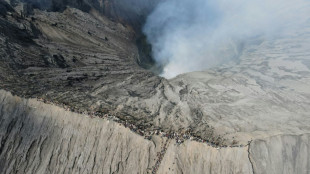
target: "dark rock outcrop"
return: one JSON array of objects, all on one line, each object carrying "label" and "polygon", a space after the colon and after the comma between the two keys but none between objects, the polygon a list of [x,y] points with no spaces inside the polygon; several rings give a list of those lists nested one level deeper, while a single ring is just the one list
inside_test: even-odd
[{"label": "dark rock outcrop", "polygon": [[76,8],[82,11],[86,12],[90,12],[90,10],[95,9],[106,16],[111,18],[116,21],[128,24],[138,30],[139,30],[144,22],[146,17],[156,6],[161,0],[9,0],[10,3],[15,6],[20,2],[27,3],[27,5],[37,9],[62,12],[68,7]]}]

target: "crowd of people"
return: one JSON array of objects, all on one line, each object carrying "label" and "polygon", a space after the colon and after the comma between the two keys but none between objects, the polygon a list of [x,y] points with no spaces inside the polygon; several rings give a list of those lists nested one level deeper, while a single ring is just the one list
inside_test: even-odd
[{"label": "crowd of people", "polygon": [[153,135],[154,136],[160,136],[166,138],[166,142],[165,143],[161,149],[161,151],[157,153],[157,159],[154,166],[152,167],[151,172],[153,174],[157,173],[157,171],[164,157],[167,150],[167,145],[169,140],[173,140],[174,139],[177,145],[180,145],[186,141],[186,140],[195,141],[208,144],[208,145],[219,149],[219,148],[236,147],[242,147],[249,146],[250,142],[246,145],[238,145],[238,143],[234,143],[234,142],[230,145],[223,145],[217,144],[196,136],[194,136],[191,130],[188,130],[182,133],[175,132],[171,132],[167,133],[163,131],[158,129],[154,130],[149,130],[147,131],[143,129],[139,128],[134,124],[130,123],[126,120],[122,120],[115,116],[108,114],[103,114],[102,112],[90,111],[82,111],[75,107],[71,107],[67,105],[59,103],[60,102],[52,102],[42,98],[37,98],[37,100],[45,103],[55,105],[63,108],[67,111],[69,111],[77,113],[86,115],[92,118],[98,117],[104,119],[111,120],[120,124],[124,126],[134,132],[142,136],[146,139],[151,140]]},{"label": "crowd of people", "polygon": [[37,100],[45,103],[55,105],[63,108],[67,111],[69,111],[77,113],[86,115],[92,118],[97,117],[105,119],[111,120],[118,123],[123,125],[128,128],[132,131],[142,136],[146,139],[151,140],[154,135],[165,137],[169,139],[174,139],[178,145],[182,144],[183,143],[187,140],[195,141],[208,144],[209,145],[216,148],[237,147],[243,147],[249,145],[238,145],[238,143],[234,142],[233,142],[229,145],[222,145],[218,143],[215,143],[197,136],[194,136],[191,130],[183,131],[182,133],[178,132],[173,132],[171,131],[167,133],[159,129],[151,130],[146,131],[145,129],[139,127],[132,123],[130,123],[126,120],[119,119],[118,117],[109,114],[105,114],[101,112],[97,111],[82,111],[76,107],[71,107],[67,105],[59,103],[60,102],[52,102],[42,98],[37,98]]},{"label": "crowd of people", "polygon": [[163,146],[160,152],[157,153],[157,160],[155,164],[152,169],[152,174],[156,174],[157,171],[164,157],[167,150],[167,146],[169,139],[167,139],[167,140]]}]

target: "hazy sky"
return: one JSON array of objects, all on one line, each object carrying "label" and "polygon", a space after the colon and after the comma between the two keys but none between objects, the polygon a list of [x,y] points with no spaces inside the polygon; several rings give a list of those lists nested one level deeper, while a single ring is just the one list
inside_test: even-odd
[{"label": "hazy sky", "polygon": [[276,37],[284,30],[294,30],[300,28],[305,21],[310,18],[309,4],[309,0],[166,0],[159,4],[157,8],[150,15],[147,20],[144,31],[153,47],[153,55],[158,64],[164,65],[164,71],[162,75],[167,78],[172,78],[179,74],[187,72],[202,70],[230,61],[237,58],[239,53],[242,49],[242,44],[249,39],[258,36],[263,36],[267,38]]}]

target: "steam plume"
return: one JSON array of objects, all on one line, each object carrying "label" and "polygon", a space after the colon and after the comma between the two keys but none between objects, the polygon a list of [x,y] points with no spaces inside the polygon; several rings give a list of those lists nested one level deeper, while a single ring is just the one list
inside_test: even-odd
[{"label": "steam plume", "polygon": [[162,76],[171,78],[179,74],[192,71],[203,70],[238,58],[244,42],[251,38],[259,36],[270,37],[276,37],[285,31],[294,30],[302,26],[310,16],[309,0],[167,0],[160,3],[147,19],[144,31],[153,47],[153,55],[157,63],[165,67]]}]

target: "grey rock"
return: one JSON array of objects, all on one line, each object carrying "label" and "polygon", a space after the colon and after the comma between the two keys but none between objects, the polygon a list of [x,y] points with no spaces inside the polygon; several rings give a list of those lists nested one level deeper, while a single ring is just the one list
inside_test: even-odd
[{"label": "grey rock", "polygon": [[283,135],[254,140],[249,146],[241,147],[214,148],[206,144],[193,141],[187,141],[181,145],[175,144],[174,140],[168,140],[167,145],[163,146],[166,140],[156,135],[151,141],[145,139],[119,124],[105,119],[95,118],[80,114],[73,113],[57,106],[43,103],[34,99],[23,99],[12,95],[8,92],[0,90],[0,108],[1,130],[0,139],[1,143],[0,150],[0,173],[7,173],[88,173],[151,173],[158,162],[158,152],[164,152],[161,160],[158,166],[157,173],[253,173],[253,166],[255,173],[309,173],[309,134],[297,135]]},{"label": "grey rock", "polygon": [[303,134],[301,135],[283,135],[275,136],[262,140],[255,140],[251,145],[250,151],[250,155],[252,159],[253,164],[255,173],[261,174],[265,173],[284,174],[296,173],[301,174],[305,174],[309,173],[310,169],[309,136],[309,134]]},{"label": "grey rock", "polygon": [[156,152],[159,150],[152,141],[147,141],[142,137],[134,133],[122,126],[114,122],[97,118],[91,118],[87,116],[66,111],[56,106],[45,104],[34,99],[25,100],[0,90],[0,117],[1,121],[0,132],[0,173],[103,173],[146,173],[155,163]]}]

